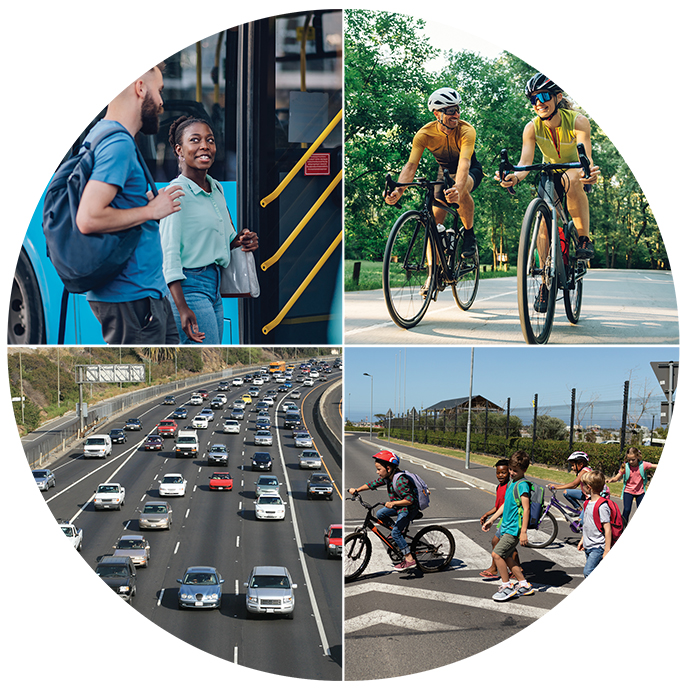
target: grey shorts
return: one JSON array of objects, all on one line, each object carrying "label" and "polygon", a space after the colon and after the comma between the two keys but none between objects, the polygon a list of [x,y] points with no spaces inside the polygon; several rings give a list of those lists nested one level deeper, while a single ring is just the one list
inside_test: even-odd
[{"label": "grey shorts", "polygon": [[117,303],[93,301],[89,302],[91,309],[101,324],[103,338],[109,345],[166,345],[179,343],[179,335],[169,300],[165,298],[158,299],[147,297],[137,300]]},{"label": "grey shorts", "polygon": [[505,560],[508,557],[512,555],[519,543],[519,537],[509,534],[502,534],[498,542],[492,551]]}]

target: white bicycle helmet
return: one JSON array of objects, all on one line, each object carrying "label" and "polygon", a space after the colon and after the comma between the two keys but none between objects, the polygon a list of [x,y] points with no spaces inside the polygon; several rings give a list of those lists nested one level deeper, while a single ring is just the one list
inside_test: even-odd
[{"label": "white bicycle helmet", "polygon": [[568,461],[572,463],[574,462],[581,463],[586,465],[590,462],[588,456],[585,452],[579,451],[575,451],[569,456]]},{"label": "white bicycle helmet", "polygon": [[428,102],[428,107],[430,112],[451,106],[460,106],[460,98],[457,91],[449,87],[443,87],[433,92],[429,97]]}]

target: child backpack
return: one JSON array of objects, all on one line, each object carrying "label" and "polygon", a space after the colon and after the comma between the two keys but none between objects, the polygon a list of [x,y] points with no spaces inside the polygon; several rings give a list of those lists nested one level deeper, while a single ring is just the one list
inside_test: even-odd
[{"label": "child backpack", "polygon": [[426,509],[430,504],[430,491],[427,485],[417,474],[404,470],[399,470],[396,474],[399,473],[404,475],[414,482],[417,492],[417,497],[419,505],[419,510],[422,511]]},{"label": "child backpack", "polygon": [[[610,521],[612,537],[611,538],[611,546],[616,543],[622,533],[624,528],[622,515],[618,506],[614,501],[608,498],[601,497],[596,503],[594,508],[593,515],[595,525],[599,531],[603,534],[604,532],[599,513],[602,503],[606,502],[610,510]],[[584,504],[583,511],[586,510],[589,500],[588,498]]]},{"label": "child backpack", "polygon": [[[529,506],[528,529],[534,529],[538,527],[544,512],[544,502],[545,494],[544,487],[539,485],[535,485],[528,481],[524,480],[528,485],[530,490],[529,497]],[[513,495],[520,512],[521,517],[523,518],[522,505],[518,491],[518,485],[522,480],[514,484],[513,491]]]},{"label": "child backpack", "polygon": [[[640,475],[643,482],[643,491],[646,491],[646,488],[648,479],[646,473],[644,469],[644,462],[640,461],[638,464]],[[624,475],[624,484],[627,484],[631,474],[631,470],[628,462],[624,464],[625,477]]]}]

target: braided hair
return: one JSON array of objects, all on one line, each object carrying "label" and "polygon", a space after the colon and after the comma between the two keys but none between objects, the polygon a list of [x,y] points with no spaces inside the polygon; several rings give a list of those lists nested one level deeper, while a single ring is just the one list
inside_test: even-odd
[{"label": "braided hair", "polygon": [[176,157],[175,147],[180,144],[181,146],[183,134],[186,128],[194,124],[205,124],[213,134],[213,130],[210,124],[204,119],[191,116],[181,116],[171,123],[169,130],[168,141],[172,148],[173,152]]}]

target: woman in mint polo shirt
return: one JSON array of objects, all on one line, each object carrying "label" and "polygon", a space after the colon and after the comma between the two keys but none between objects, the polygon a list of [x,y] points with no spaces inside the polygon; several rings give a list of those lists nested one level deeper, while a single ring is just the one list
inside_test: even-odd
[{"label": "woman in mint polo shirt", "polygon": [[180,174],[173,182],[182,186],[186,197],[180,211],[161,222],[160,229],[164,260],[163,271],[173,299],[173,311],[182,344],[202,343],[209,345],[221,343],[223,327],[223,307],[220,292],[220,269],[229,265],[231,248],[241,247],[243,251],[256,251],[259,237],[245,228],[238,236],[228,211],[221,185],[207,173],[215,159],[216,147],[213,131],[207,122],[193,117],[181,117],[171,124],[169,135],[169,141],[178,159]]}]

